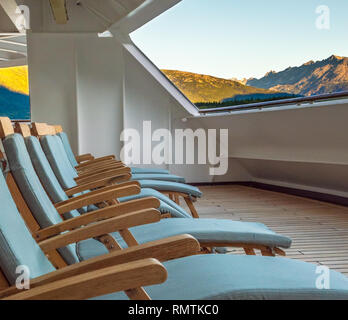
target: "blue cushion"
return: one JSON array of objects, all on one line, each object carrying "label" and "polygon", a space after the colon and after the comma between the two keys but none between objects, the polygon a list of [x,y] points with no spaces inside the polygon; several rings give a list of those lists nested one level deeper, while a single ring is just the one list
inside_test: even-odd
[{"label": "blue cushion", "polygon": [[140,193],[130,196],[124,197],[117,199],[121,202],[124,202],[132,200],[139,199],[146,197],[155,197],[160,200],[161,204],[160,208],[158,209],[163,213],[170,213],[173,217],[178,218],[192,218],[192,216],[186,212],[183,208],[178,205],[173,201],[166,196],[159,192],[153,189],[143,188],[142,188]]},{"label": "blue cushion", "polygon": [[[35,172],[25,145],[23,136],[19,134],[8,135],[3,141],[3,144],[7,157],[11,171],[18,186],[28,206],[41,228],[45,228],[54,225],[63,221],[41,184],[39,179]],[[72,244],[64,248],[60,248],[59,251],[67,263],[72,264],[78,261],[75,250],[75,244]]]},{"label": "blue cushion", "polygon": [[16,267],[20,265],[26,265],[30,271],[30,277],[33,278],[38,277],[44,274],[54,271],[55,269],[46,257],[31,235],[19,213],[8,189],[2,172],[0,172],[0,267],[10,284],[14,285],[18,274],[16,274]]},{"label": "blue cushion", "polygon": [[[45,136],[40,139],[42,148],[57,178],[64,190],[72,188],[76,186],[75,178],[78,176],[75,169],[72,166],[65,152],[62,140],[57,136]],[[152,180],[152,178],[159,179],[159,178],[168,177],[173,180],[181,178],[173,175],[159,174],[156,175],[152,174],[145,174],[141,175],[135,175],[131,178],[135,180],[137,177],[145,180],[138,180],[143,188],[152,188],[158,190],[173,191],[182,192],[195,197],[201,197],[202,195],[201,191],[197,188],[186,184],[168,181]],[[149,176],[151,176],[151,180],[148,180]]]},{"label": "blue cushion", "polygon": [[[67,134],[65,132],[61,132],[57,134],[61,139],[63,143],[64,148],[68,158],[71,164],[74,168],[79,165],[77,164],[76,158],[72,150]],[[132,174],[169,174],[169,171],[164,169],[148,168],[144,168],[132,167],[131,170]]]},{"label": "blue cushion", "polygon": [[[161,222],[130,228],[130,230],[139,243],[144,243],[161,239],[182,234],[190,234],[200,241],[219,243],[250,243],[270,246],[271,247],[278,247],[289,248],[292,240],[285,236],[280,235],[274,232],[261,223],[256,223],[215,219],[162,219]],[[101,244],[91,238],[90,240],[83,241],[78,244],[78,254],[80,259],[84,260],[107,253],[106,250]],[[120,238],[119,234],[112,234],[122,247],[127,247],[126,243]]]},{"label": "blue cushion", "polygon": [[[69,199],[59,183],[42,149],[38,137],[30,136],[25,139],[26,146],[32,162],[36,172],[46,191],[53,202],[54,203],[58,203]],[[79,216],[79,213],[75,210],[64,214],[65,218],[70,218],[74,217]]]},{"label": "blue cushion", "polygon": [[61,139],[57,136],[50,136],[48,135],[41,138],[40,140],[42,148],[59,182],[64,190],[72,188],[76,186],[74,178],[78,177],[76,170],[72,166],[68,158],[66,153]]},{"label": "blue cushion", "polygon": [[134,174],[169,174],[169,171],[164,169],[148,168],[131,167],[131,173]]},{"label": "blue cushion", "polygon": [[153,180],[148,179],[150,180],[139,180],[139,182],[142,188],[152,188],[161,191],[174,191],[183,193],[196,197],[202,197],[202,192],[196,187],[186,184],[167,181]]},{"label": "blue cushion", "polygon": [[[61,176],[63,184],[68,184],[69,188],[76,187],[76,182],[71,177],[70,166],[67,162],[67,158],[60,156],[62,152],[55,152],[60,149],[60,143],[57,137],[47,136],[41,139],[41,144],[51,164],[54,173],[59,173],[57,177]],[[188,213],[174,202],[164,195],[154,190],[147,189],[149,190],[144,190],[139,194],[133,196],[120,199],[120,201],[125,201],[152,196],[156,197],[161,200],[160,212],[169,212],[175,217],[184,217],[188,218],[191,217]],[[41,164],[38,168],[39,177],[41,175],[45,177],[43,181],[46,189],[49,195],[58,202],[64,201],[62,192],[66,194],[56,182],[56,179],[53,178],[48,167]],[[40,148],[36,144],[33,138],[28,140],[28,144],[35,144],[35,148],[29,148],[31,149],[35,149],[36,152],[32,152],[33,158],[37,159],[37,162],[44,163],[43,154],[39,152]],[[88,208],[82,208],[77,211],[83,213],[95,210],[95,205]],[[46,185],[47,180],[52,180]],[[41,157],[37,157],[39,153]],[[68,170],[64,169],[68,166]],[[89,193],[87,191],[83,193]],[[79,195],[77,194],[73,196]],[[74,210],[73,214],[75,214]]]},{"label": "blue cushion", "polygon": [[[76,171],[71,165],[65,152],[61,139],[57,136],[46,136],[41,138],[41,146],[46,158],[49,162],[54,174],[58,180],[60,185],[64,190],[72,188],[78,186],[74,179],[77,175]],[[82,214],[92,210],[87,207],[78,208],[78,212]],[[88,190],[83,192],[74,194],[73,197],[76,197],[89,192]],[[46,189],[50,196],[52,190]]]},{"label": "blue cushion", "polygon": [[65,132],[61,132],[56,135],[62,140],[62,141],[66,154],[72,166],[75,168],[78,164],[76,160],[75,156],[71,148],[71,146],[67,135]]},{"label": "blue cushion", "polygon": [[[274,300],[305,299],[348,299],[348,278],[335,271],[330,271],[330,289],[316,289],[316,282],[317,277],[316,270],[316,265],[291,259],[255,256],[220,255],[198,255],[165,262],[164,265],[168,272],[168,279],[162,284],[144,288],[153,300],[194,300],[215,299],[238,300],[243,299],[259,300],[270,299]],[[120,292],[100,297],[96,299],[112,300],[128,299],[124,293]]]},{"label": "blue cushion", "polygon": [[182,177],[174,175],[168,174],[132,174],[132,180],[159,180],[182,183],[185,183],[185,179]]}]

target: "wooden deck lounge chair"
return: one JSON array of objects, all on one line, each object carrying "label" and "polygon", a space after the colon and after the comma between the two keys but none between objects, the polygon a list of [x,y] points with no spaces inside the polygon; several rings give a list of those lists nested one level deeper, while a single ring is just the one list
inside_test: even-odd
[{"label": "wooden deck lounge chair", "polygon": [[[13,188],[16,199],[23,197],[21,203],[26,202],[26,210],[42,229],[50,228],[51,235],[36,229],[31,231],[38,233],[37,239],[57,234],[64,231],[55,226],[64,224],[62,216],[68,212],[78,219],[79,215],[75,209],[98,202],[109,201],[116,198],[126,192],[136,192],[137,185],[115,186],[107,188],[105,192],[107,196],[104,200],[98,191],[91,192],[91,198],[87,194],[58,203],[54,207],[42,186],[33,167],[22,136],[14,133],[11,123],[8,118],[0,118],[0,122],[2,129],[3,144],[11,170],[11,191]],[[156,224],[131,229],[132,233],[128,231],[113,234],[113,238],[118,240],[123,247],[131,246],[139,242],[143,243],[168,236],[186,233],[194,234],[200,242],[202,247],[221,247],[226,246],[243,248],[247,254],[255,254],[254,250],[259,249],[265,255],[285,254],[279,247],[287,248],[292,243],[290,239],[275,233],[262,224],[226,220],[208,219],[165,219]],[[81,252],[80,257],[100,254],[101,250],[105,250],[104,246],[100,246],[100,242],[92,240],[92,241],[79,243],[78,248]],[[135,200],[109,207],[84,214],[83,217],[91,216],[95,213],[106,212],[105,214],[118,208],[122,214],[122,208],[130,208],[137,209]],[[147,206],[141,209],[157,208],[159,204],[158,199],[142,199]],[[76,257],[66,248],[63,253],[67,255],[65,261],[76,261]],[[112,237],[107,237],[105,241],[113,241]]]},{"label": "wooden deck lounge chair", "polygon": [[[140,182],[141,187],[155,189],[169,196],[169,198],[179,204],[180,204],[180,198],[184,199],[194,217],[198,217],[198,214],[193,204],[196,199],[202,197],[202,193],[198,188],[185,184],[185,179],[176,175],[172,175],[162,169],[151,169],[135,168],[131,168],[132,180],[136,180]],[[68,158],[74,168],[75,164],[73,160],[73,155],[68,138],[65,132],[63,132],[60,126],[48,126],[51,131],[56,133],[61,139]]]},{"label": "wooden deck lounge chair", "polygon": [[[68,137],[65,132],[60,129],[56,130],[61,126],[52,126],[42,123],[33,123],[33,133],[38,136],[47,125],[46,129],[50,130],[50,134],[59,136],[62,141],[67,157],[72,167],[84,174],[92,168],[96,169],[96,168],[101,166],[106,167],[110,167],[121,164],[123,163],[120,161],[116,160],[115,156],[107,156],[96,159],[93,159],[89,161],[86,161],[81,164],[78,163],[72,151]],[[164,181],[181,183],[185,183],[185,179],[179,176],[171,174],[166,170],[153,168],[151,169],[131,167],[131,171],[133,180],[157,180]]]},{"label": "wooden deck lounge chair", "polygon": [[[59,246],[61,242],[71,243],[87,237],[101,236],[106,228],[116,230],[122,227],[124,217],[120,215],[110,220],[97,222],[92,225],[82,227],[71,232],[36,243],[15,205],[8,190],[3,174],[0,171],[0,228],[1,232],[0,243],[0,298],[13,299],[85,299],[107,293],[124,290],[129,297],[135,299],[148,299],[147,293],[140,287],[147,285],[160,283],[166,280],[167,274],[165,268],[159,262],[151,257],[157,257],[162,261],[197,253],[199,249],[197,241],[190,236],[185,235],[123,250],[114,250],[107,255],[69,266],[64,263],[59,264],[59,270],[55,271],[56,267],[51,261],[56,261],[53,247]],[[15,287],[16,269],[20,265],[28,266],[30,273],[30,290],[20,290]],[[138,219],[142,220],[142,213],[133,213]],[[77,228],[76,222],[71,221]],[[153,214],[152,219],[157,220]],[[81,225],[86,224],[81,220]]]},{"label": "wooden deck lounge chair", "polygon": [[[61,138],[68,157],[71,164],[75,168],[82,164],[84,167],[89,166],[95,161],[99,161],[103,162],[106,159],[115,159],[117,158],[113,155],[95,159],[91,154],[87,154],[78,156],[75,156],[72,150],[67,134],[63,130],[62,125],[52,125],[55,129],[56,134]],[[149,175],[158,174],[162,175],[164,174],[168,175],[169,171],[164,169],[152,168],[144,168],[132,167],[131,170],[132,174],[151,174]],[[185,179],[181,179],[177,182],[185,182]],[[167,177],[162,177],[165,179]]]},{"label": "wooden deck lounge chair", "polygon": [[[15,131],[21,133],[25,139],[27,148],[36,171],[41,181],[43,181],[45,189],[54,203],[65,201],[67,197],[67,194],[72,195],[72,192],[77,189],[77,193],[73,196],[79,195],[83,192],[87,192],[91,189],[90,182],[76,184],[78,183],[68,175],[64,179],[65,183],[71,187],[65,193],[62,189],[42,149],[37,137],[31,136],[30,129],[27,124],[23,124],[15,123]],[[160,201],[160,206],[158,209],[163,213],[162,217],[184,217],[186,218],[191,217],[185,210],[167,197],[161,193],[155,190],[147,188],[147,189],[142,188],[140,193],[132,196],[132,200],[124,197],[119,199],[123,202],[133,200],[136,198],[151,197],[157,197]],[[128,184],[135,184],[140,187],[139,182],[133,181],[129,181]],[[115,184],[112,179],[109,184]],[[115,178],[119,177],[116,173]],[[68,164],[67,166],[68,170],[70,168]],[[84,188],[85,185],[88,188]]]},{"label": "wooden deck lounge chair", "polygon": [[[62,141],[58,136],[54,136],[55,131],[54,127],[39,123],[33,123],[32,126],[34,135],[39,135],[42,146],[61,185],[66,189],[72,187],[66,181],[63,175],[69,171],[77,183],[84,183],[97,178],[102,175],[112,174],[113,170],[109,166],[105,172],[96,174],[94,173],[89,174],[85,174],[81,177],[71,165],[67,153],[63,154],[64,146]],[[146,176],[152,176],[154,179],[149,178],[144,180],[137,180],[133,174],[131,179],[139,181],[141,187],[154,189],[168,196],[179,204],[179,199],[182,197],[188,206],[193,217],[198,218],[199,216],[197,211],[194,206],[193,202],[198,198],[202,197],[202,193],[198,188],[187,184],[171,181],[157,180],[155,175],[141,175],[142,178],[146,178]],[[170,174],[165,176],[170,177]],[[64,157],[66,159],[60,159]],[[67,168],[69,165],[71,168]]]},{"label": "wooden deck lounge chair", "polygon": [[[34,299],[38,300],[61,299],[86,299],[91,298],[115,300],[124,299],[173,299],[188,300],[213,299],[348,299],[348,279],[336,271],[330,271],[330,289],[323,289],[316,288],[316,265],[290,259],[253,256],[221,255],[197,255],[199,248],[197,241],[193,238],[185,235],[149,245],[141,245],[122,250],[115,250],[105,255],[68,266],[63,266],[57,271],[47,257],[52,250],[89,236],[96,236],[100,230],[93,225],[80,228],[70,232],[36,243],[20,215],[7,188],[3,174],[0,173],[0,294],[0,299],[15,300]],[[15,286],[17,277],[16,270],[19,265],[24,265],[30,270],[30,290],[20,289]],[[112,222],[112,228],[117,229],[124,226],[123,217],[119,216]],[[99,222],[111,228],[110,220]]]}]

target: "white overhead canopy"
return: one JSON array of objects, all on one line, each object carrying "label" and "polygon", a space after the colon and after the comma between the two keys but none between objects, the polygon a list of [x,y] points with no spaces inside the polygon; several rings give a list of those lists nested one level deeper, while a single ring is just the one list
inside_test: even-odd
[{"label": "white overhead canopy", "polygon": [[27,53],[25,32],[18,21],[24,11],[22,6],[26,6],[30,9],[27,24],[33,32],[51,33],[90,33],[92,32],[101,33],[107,30],[111,30],[115,33],[120,32],[127,35],[176,4],[182,0],[71,0],[0,0],[0,68],[27,64],[26,57]]}]

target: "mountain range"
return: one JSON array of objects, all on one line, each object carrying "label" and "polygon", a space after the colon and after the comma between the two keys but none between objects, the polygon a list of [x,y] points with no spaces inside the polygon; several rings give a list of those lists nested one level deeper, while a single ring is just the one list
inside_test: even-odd
[{"label": "mountain range", "polygon": [[27,95],[29,94],[28,73],[28,67],[26,66],[18,66],[20,67],[0,68],[0,86],[2,86],[12,91]]},{"label": "mountain range", "polygon": [[287,93],[296,96],[307,96],[326,93],[348,91],[348,58],[333,55],[328,58],[320,61],[310,61],[298,67],[291,67],[279,72],[270,71],[263,77],[259,79],[254,78],[241,80],[234,78],[228,79],[224,79],[206,75],[174,70],[162,70],[173,83],[193,102],[197,104],[217,102],[225,103],[229,100],[232,101],[234,97],[239,96],[238,99],[245,98],[250,101],[250,95],[256,95],[252,98],[257,100],[261,93],[271,99],[276,98],[281,93]]},{"label": "mountain range", "polygon": [[21,67],[0,68],[0,116],[7,116],[12,119],[21,120],[30,120],[30,101],[29,96],[28,73],[28,66],[19,66]]},{"label": "mountain range", "polygon": [[320,61],[310,61],[298,67],[290,67],[280,72],[269,71],[264,77],[258,79],[250,79],[245,83],[249,86],[254,86],[258,88],[262,88],[276,91],[292,93],[307,96],[344,91],[348,91],[348,58],[333,55],[328,58]]},{"label": "mountain range", "polygon": [[237,81],[219,78],[207,75],[205,75],[188,72],[173,70],[161,70],[193,103],[219,102],[226,98],[232,97],[236,95],[248,95],[256,93],[272,94],[274,91],[247,86]]},{"label": "mountain range", "polygon": [[[320,61],[310,61],[298,67],[291,67],[279,72],[270,71],[263,77],[259,79],[225,79],[206,75],[174,70],[162,70],[171,81],[193,102],[202,108],[206,105],[215,106],[257,102],[299,96],[307,96],[325,93],[348,91],[348,58],[333,55],[328,58]],[[27,66],[20,67],[0,69],[0,115],[8,115],[13,119],[30,119],[30,110],[28,76],[28,70]]]},{"label": "mountain range", "polygon": [[30,101],[28,95],[17,92],[10,90],[6,87],[0,86],[0,116],[5,116],[9,117],[14,120],[30,120]]}]

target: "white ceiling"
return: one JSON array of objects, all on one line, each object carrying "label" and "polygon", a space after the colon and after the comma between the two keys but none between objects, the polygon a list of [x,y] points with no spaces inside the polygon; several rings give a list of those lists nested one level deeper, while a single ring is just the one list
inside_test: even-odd
[{"label": "white ceiling", "polygon": [[[16,7],[23,5],[30,9],[29,22],[31,32],[58,33],[101,33],[108,30],[114,33],[119,31],[127,34],[133,31],[182,0],[0,0],[0,68],[2,67],[26,64],[26,54],[27,56],[25,30],[21,30],[18,26],[18,18],[22,16]],[[64,19],[66,23],[56,23],[60,18],[54,15],[54,11],[51,6],[51,2],[55,5],[61,5],[59,13],[65,15],[66,11],[68,20]]]}]

